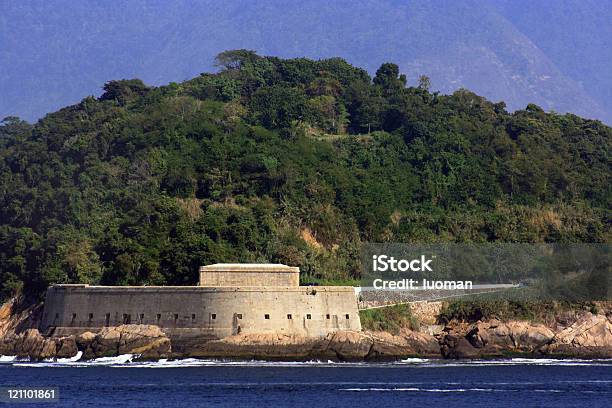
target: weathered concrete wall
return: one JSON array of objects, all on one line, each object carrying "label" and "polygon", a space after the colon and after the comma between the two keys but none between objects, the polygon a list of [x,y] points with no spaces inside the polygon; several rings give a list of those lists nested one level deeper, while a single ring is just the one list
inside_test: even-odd
[{"label": "weathered concrete wall", "polygon": [[286,266],[281,264],[215,264],[200,267],[200,275],[199,286],[210,287],[271,287],[280,287],[299,286],[299,268]]},{"label": "weathered concrete wall", "polygon": [[434,325],[437,323],[437,319],[441,312],[443,308],[443,302],[439,301],[434,301],[430,302],[426,301],[416,302],[410,303],[410,308],[412,313],[422,324],[429,325]]},{"label": "weathered concrete wall", "polygon": [[285,272],[228,272],[206,271],[200,271],[200,286],[209,287],[280,287],[299,286],[299,273]]},{"label": "weathered concrete wall", "polygon": [[316,337],[340,330],[361,330],[354,289],[350,287],[287,287],[281,288],[259,287],[228,288],[192,287],[120,287],[76,285],[54,285],[47,290],[41,330],[47,332],[55,330],[56,334],[78,333],[86,330],[95,331],[103,327],[125,324],[144,324],[157,325],[171,334],[176,333],[183,335],[205,335],[211,338],[220,338],[239,333],[282,333]]}]

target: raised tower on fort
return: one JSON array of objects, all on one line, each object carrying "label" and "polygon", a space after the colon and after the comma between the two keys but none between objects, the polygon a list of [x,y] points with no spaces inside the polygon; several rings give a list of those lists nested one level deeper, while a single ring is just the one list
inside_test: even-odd
[{"label": "raised tower on fort", "polygon": [[226,264],[216,264],[201,266],[199,271],[200,275],[199,282],[199,286],[216,287],[242,287],[246,286],[251,287],[257,286],[274,287],[295,287],[299,286],[299,268],[280,264],[249,264],[230,263]]}]

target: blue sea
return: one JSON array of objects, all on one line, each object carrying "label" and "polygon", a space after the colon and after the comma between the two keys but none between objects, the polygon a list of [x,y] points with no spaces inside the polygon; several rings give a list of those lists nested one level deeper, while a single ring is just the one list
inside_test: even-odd
[{"label": "blue sea", "polygon": [[[612,360],[578,360],[522,359],[467,361],[451,361],[411,359],[391,363],[279,362],[238,362],[190,359],[153,362],[133,362],[134,356],[126,355],[84,362],[67,360],[38,362],[20,361],[12,357],[0,357],[0,386],[51,386],[59,388],[59,401],[50,405],[56,407],[114,406],[119,407],[306,407],[311,408],[334,407],[477,407],[612,407]],[[50,404],[18,404],[40,407]]]}]

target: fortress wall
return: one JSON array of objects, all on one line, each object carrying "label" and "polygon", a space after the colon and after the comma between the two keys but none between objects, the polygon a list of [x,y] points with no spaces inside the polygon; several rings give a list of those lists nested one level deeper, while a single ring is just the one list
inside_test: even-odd
[{"label": "fortress wall", "polygon": [[112,287],[77,285],[56,285],[48,288],[41,331],[57,328],[56,332],[64,334],[98,330],[103,327],[124,324],[149,324],[161,326],[167,333],[188,333],[220,338],[239,333],[283,333],[315,337],[339,330],[361,330],[354,289],[350,287],[287,287],[281,288],[259,287],[237,288],[183,287]]}]

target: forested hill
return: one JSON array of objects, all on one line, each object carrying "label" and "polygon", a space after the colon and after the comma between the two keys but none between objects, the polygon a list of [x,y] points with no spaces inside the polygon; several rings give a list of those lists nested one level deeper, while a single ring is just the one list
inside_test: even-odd
[{"label": "forested hill", "polygon": [[80,282],[114,284],[193,284],[200,264],[235,261],[276,262],[300,266],[306,279],[343,280],[357,276],[360,242],[502,241],[507,242],[610,242],[611,162],[612,129],[599,122],[545,112],[535,104],[509,115],[503,103],[492,103],[464,89],[447,96],[428,92],[428,78],[409,78],[410,86],[394,64],[383,64],[374,77],[340,59],[313,60],[260,57],[248,51],[230,51],[217,56],[220,72],[161,87],[148,87],[139,80],[108,81],[99,100],[92,97],[48,115],[33,126],[12,116],[0,125],[0,285],[3,297],[20,290],[38,294],[50,282]]}]

